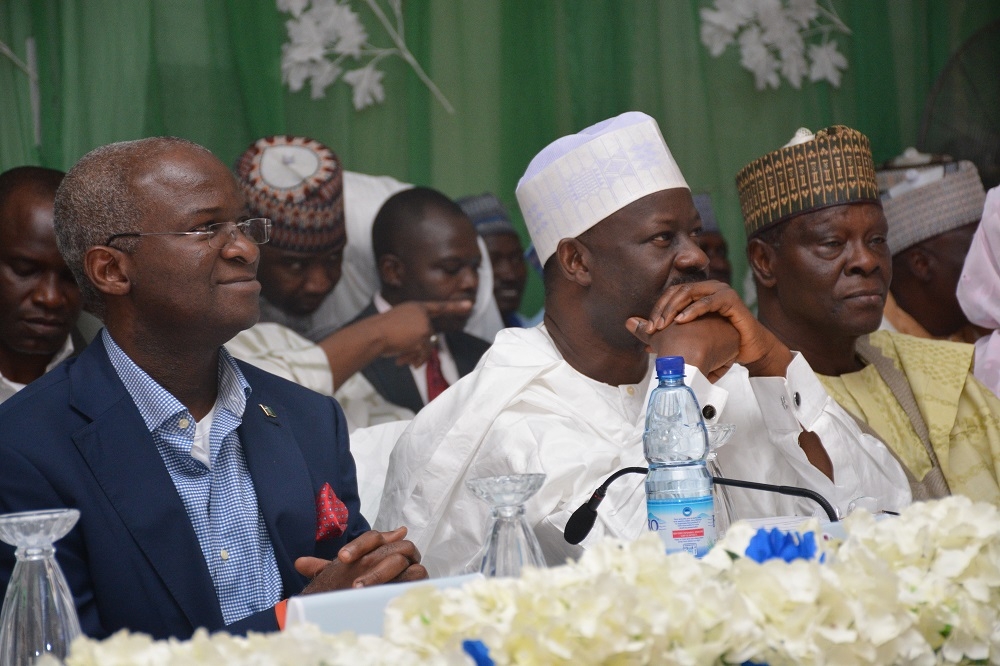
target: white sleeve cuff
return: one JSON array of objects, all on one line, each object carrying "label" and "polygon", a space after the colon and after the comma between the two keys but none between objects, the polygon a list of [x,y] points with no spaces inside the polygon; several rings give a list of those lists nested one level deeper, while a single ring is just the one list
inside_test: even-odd
[{"label": "white sleeve cuff", "polygon": [[728,391],[710,382],[700,371],[697,367],[685,364],[685,370],[686,382],[694,392],[702,413],[703,418],[706,424],[714,424],[718,422],[719,417],[723,411],[728,398]]},{"label": "white sleeve cuff", "polygon": [[797,352],[793,352],[793,358],[786,371],[786,377],[751,377],[750,382],[768,430],[774,433],[791,431],[812,430],[812,426],[823,413],[826,402],[830,399],[825,389],[803,356]]}]

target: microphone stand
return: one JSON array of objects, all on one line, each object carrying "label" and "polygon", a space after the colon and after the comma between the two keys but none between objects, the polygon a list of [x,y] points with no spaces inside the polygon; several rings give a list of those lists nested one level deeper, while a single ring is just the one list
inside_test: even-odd
[{"label": "microphone stand", "polygon": [[749,489],[773,492],[789,496],[795,496],[810,499],[819,504],[826,514],[830,522],[838,522],[839,518],[835,509],[821,494],[809,489],[792,486],[777,486],[770,484],[764,484],[742,480],[712,476],[713,483]]},{"label": "microphone stand", "polygon": [[[596,519],[597,509],[605,497],[610,484],[622,476],[629,474],[648,474],[648,467],[627,467],[613,473],[593,494],[590,499],[572,514],[564,530],[564,539],[569,543],[575,545],[581,542],[591,530]],[[811,499],[820,505],[831,522],[837,522],[839,519],[833,506],[821,494],[809,489],[791,486],[782,486],[711,476],[713,483],[755,490],[773,492],[784,495],[801,497]]]}]

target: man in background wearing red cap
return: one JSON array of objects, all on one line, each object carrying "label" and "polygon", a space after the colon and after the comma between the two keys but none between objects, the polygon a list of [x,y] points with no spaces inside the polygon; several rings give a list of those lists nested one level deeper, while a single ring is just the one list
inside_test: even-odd
[{"label": "man in background wearing red cap", "polygon": [[315,343],[279,323],[309,321],[340,281],[347,242],[344,211],[343,171],[337,156],[325,145],[306,137],[274,136],[255,141],[236,162],[236,175],[253,214],[273,220],[272,240],[262,248],[260,269],[262,322],[239,335],[226,346],[235,356],[322,393],[339,397],[352,428],[411,418],[412,412],[384,400],[357,372],[379,358],[393,357],[399,365],[422,365],[431,351],[432,317],[445,313],[469,314],[472,302],[409,302],[382,315],[359,320],[344,328],[318,333]]}]

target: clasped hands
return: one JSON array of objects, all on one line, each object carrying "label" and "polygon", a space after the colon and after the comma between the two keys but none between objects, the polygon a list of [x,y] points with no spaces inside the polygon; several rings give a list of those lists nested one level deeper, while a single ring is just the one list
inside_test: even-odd
[{"label": "clasped hands", "polygon": [[648,350],[658,356],[683,356],[687,364],[695,366],[713,383],[722,377],[735,362],[745,366],[751,376],[783,376],[792,357],[788,348],[757,320],[730,286],[717,281],[707,280],[673,285],[664,290],[647,318],[631,317],[626,322],[627,329],[647,346]]},{"label": "clasped hands", "polygon": [[389,532],[368,531],[341,548],[336,558],[329,560],[313,557],[301,557],[296,560],[295,567],[298,572],[311,580],[301,594],[306,594],[344,589],[365,587],[393,582],[406,582],[427,579],[427,570],[420,563],[420,553],[412,542],[405,540],[406,528],[401,527]]}]

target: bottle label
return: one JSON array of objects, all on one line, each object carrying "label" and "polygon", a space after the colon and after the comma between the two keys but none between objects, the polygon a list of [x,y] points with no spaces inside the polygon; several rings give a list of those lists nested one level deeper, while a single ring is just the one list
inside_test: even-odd
[{"label": "bottle label", "polygon": [[665,545],[667,554],[685,551],[697,557],[703,557],[715,543],[716,536],[713,497],[709,496],[675,499],[647,499],[648,523],[649,530],[657,533]]}]

